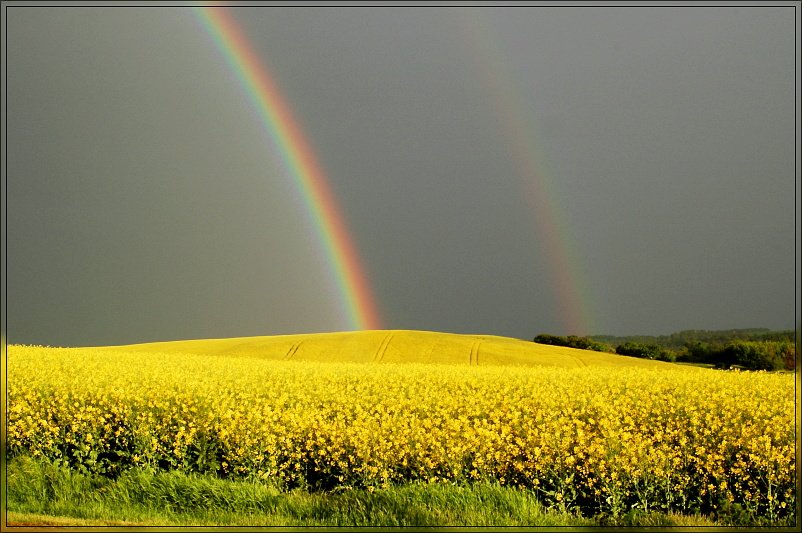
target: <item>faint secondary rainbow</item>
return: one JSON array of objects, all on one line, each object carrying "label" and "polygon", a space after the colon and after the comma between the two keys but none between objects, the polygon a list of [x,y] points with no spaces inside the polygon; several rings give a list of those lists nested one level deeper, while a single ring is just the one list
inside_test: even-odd
[{"label": "faint secondary rainbow", "polygon": [[327,177],[318,163],[289,106],[282,96],[267,67],[251,46],[242,30],[223,7],[197,6],[194,10],[245,90],[258,112],[263,125],[273,140],[303,197],[308,211],[332,265],[335,280],[347,311],[350,327],[354,329],[381,329],[381,321],[370,286],[336,200],[329,186]]},{"label": "faint secondary rainbow", "polygon": [[561,322],[569,334],[582,335],[597,333],[590,319],[590,301],[578,271],[579,260],[569,244],[572,240],[568,222],[561,211],[554,208],[558,198],[534,129],[526,118],[528,114],[505,53],[498,47],[492,29],[477,9],[456,9],[473,53],[472,57],[483,74],[495,111],[498,115],[513,160],[523,181],[524,193],[532,206],[537,233],[542,241],[552,271],[555,298]]}]

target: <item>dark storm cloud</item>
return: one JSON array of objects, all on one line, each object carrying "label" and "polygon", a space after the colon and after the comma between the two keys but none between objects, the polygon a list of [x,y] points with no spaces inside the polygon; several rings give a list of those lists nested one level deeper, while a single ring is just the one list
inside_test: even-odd
[{"label": "dark storm cloud", "polygon": [[[500,334],[528,338],[539,332],[567,333],[556,312],[555,276],[538,233],[505,126],[493,105],[493,68],[481,62],[501,57],[520,100],[519,118],[531,132],[564,227],[560,236],[572,253],[593,324],[606,334],[665,333],[684,328],[793,327],[795,237],[794,9],[536,8],[475,10],[486,43],[474,41],[457,9],[232,8],[231,13],[273,73],[329,177],[372,282],[386,327]],[[331,330],[345,327],[326,263],[296,191],[244,92],[189,9],[14,9],[8,9],[8,320],[10,341],[87,344]]]}]

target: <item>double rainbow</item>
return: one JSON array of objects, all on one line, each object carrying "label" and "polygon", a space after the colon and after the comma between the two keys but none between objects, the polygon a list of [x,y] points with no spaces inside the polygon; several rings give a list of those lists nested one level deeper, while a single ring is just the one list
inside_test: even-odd
[{"label": "double rainbow", "polygon": [[198,7],[195,11],[247,93],[300,191],[317,230],[319,239],[330,259],[338,290],[346,307],[350,328],[358,330],[381,329],[381,322],[368,281],[336,200],[329,186],[327,177],[319,164],[289,106],[282,96],[267,67],[254,51],[240,28],[223,7]]},{"label": "double rainbow", "polygon": [[[346,308],[351,329],[381,329],[381,322],[368,281],[349,233],[323,171],[265,64],[253,50],[242,31],[223,7],[197,7],[196,12],[255,106],[266,129],[285,162],[303,198],[331,264],[338,291]],[[557,310],[564,329],[575,334],[588,334],[593,327],[590,321],[590,300],[582,284],[576,254],[569,244],[569,224],[554,207],[559,204],[553,181],[546,170],[545,157],[538,153],[539,143],[533,127],[523,117],[524,103],[504,54],[496,44],[492,31],[482,17],[472,10],[456,10],[461,16],[473,57],[483,73],[510,149],[510,154],[517,165],[525,194],[530,201],[541,246],[550,263]]]}]

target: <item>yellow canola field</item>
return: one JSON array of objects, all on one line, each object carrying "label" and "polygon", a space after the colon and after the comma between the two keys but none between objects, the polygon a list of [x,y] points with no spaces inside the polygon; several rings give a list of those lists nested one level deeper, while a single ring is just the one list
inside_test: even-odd
[{"label": "yellow canola field", "polygon": [[75,468],[112,475],[134,465],[269,480],[284,486],[329,489],[341,486],[375,487],[408,481],[449,482],[493,481],[524,486],[536,491],[548,505],[590,513],[619,513],[634,506],[643,510],[708,511],[735,503],[758,515],[773,519],[795,513],[794,376],[785,374],[726,372],[666,365],[653,368],[607,367],[494,366],[290,361],[218,355],[184,355],[96,348],[90,350],[10,346],[8,357],[8,455],[30,454],[61,461]]},{"label": "yellow canola field", "polygon": [[95,350],[145,353],[223,355],[231,357],[254,357],[263,359],[328,362],[391,363],[423,363],[473,365],[516,365],[570,367],[595,366],[628,366],[646,368],[667,368],[675,366],[668,363],[573,348],[547,345],[500,336],[455,334],[438,332],[405,330],[366,331],[172,341],[97,348],[81,348],[82,354]]}]

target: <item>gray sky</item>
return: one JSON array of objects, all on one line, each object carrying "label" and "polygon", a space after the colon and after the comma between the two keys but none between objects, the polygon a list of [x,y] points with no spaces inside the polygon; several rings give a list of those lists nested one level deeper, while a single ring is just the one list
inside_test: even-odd
[{"label": "gray sky", "polygon": [[[798,235],[794,230],[799,178],[795,173],[795,9],[787,8],[547,8],[231,8],[230,12],[272,74],[327,175],[371,283],[385,328],[481,333],[530,338],[537,334],[664,334],[683,329],[794,328],[799,289],[794,263],[799,261]],[[6,96],[7,324],[9,342],[60,345],[97,345],[162,340],[348,330],[328,263],[295,184],[245,91],[191,8],[35,8],[4,4]],[[584,318],[566,321],[561,306]]]}]

